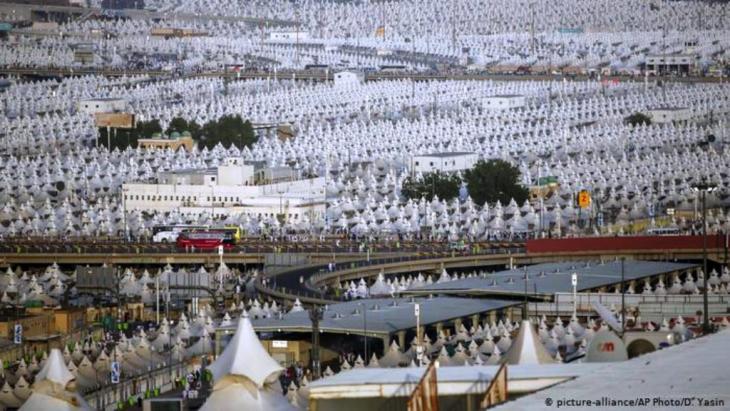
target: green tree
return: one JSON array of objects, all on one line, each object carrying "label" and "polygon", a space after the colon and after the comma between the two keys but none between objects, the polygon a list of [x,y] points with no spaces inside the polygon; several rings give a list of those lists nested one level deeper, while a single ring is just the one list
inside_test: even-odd
[{"label": "green tree", "polygon": [[625,124],[633,126],[637,126],[641,124],[650,125],[651,123],[651,118],[643,113],[638,112],[629,116],[624,119]]},{"label": "green tree", "polygon": [[446,174],[439,171],[425,174],[421,179],[416,179],[412,177],[408,177],[404,182],[401,192],[406,198],[411,199],[418,200],[423,197],[430,201],[433,199],[434,193],[440,199],[450,200],[458,196],[461,183],[461,179],[455,174]]},{"label": "green tree", "polygon": [[[112,150],[116,148],[123,150],[129,147],[136,147],[138,139],[151,137],[153,134],[162,132],[162,128],[158,120],[153,120],[136,122],[135,127],[131,129],[117,129],[111,131],[110,149]],[[107,128],[99,128],[100,135],[99,140],[99,144],[104,147],[107,147]]]},{"label": "green tree", "polygon": [[211,121],[203,125],[200,134],[200,139],[199,144],[210,149],[214,147],[219,143],[228,149],[232,144],[240,149],[244,147],[249,147],[257,141],[257,137],[254,131],[252,124],[248,120],[244,121],[239,115],[227,115],[215,120]]},{"label": "green tree", "polygon": [[190,132],[193,139],[198,140],[201,134],[201,127],[194,120],[188,121],[183,118],[179,117],[174,117],[171,121],[166,131],[166,135],[170,135],[174,132],[181,133],[185,131]]},{"label": "green tree", "polygon": [[503,204],[507,204],[512,198],[519,203],[524,202],[528,197],[528,190],[520,184],[520,171],[509,163],[502,160],[493,160],[485,161],[481,160],[471,169],[467,170],[464,174],[464,180],[467,184],[469,193],[471,197],[477,204],[494,203],[498,200]]}]

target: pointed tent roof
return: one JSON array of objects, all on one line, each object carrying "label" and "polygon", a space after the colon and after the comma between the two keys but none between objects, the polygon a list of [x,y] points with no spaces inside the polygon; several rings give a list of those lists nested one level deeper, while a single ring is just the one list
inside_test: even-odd
[{"label": "pointed tent roof", "polygon": [[65,364],[63,356],[60,350],[54,347],[51,352],[42,369],[38,373],[35,378],[36,383],[43,380],[48,380],[65,387],[74,377]]},{"label": "pointed tent roof", "polygon": [[216,382],[228,374],[244,376],[254,382],[257,387],[262,387],[265,382],[275,381],[277,376],[283,369],[266,351],[256,335],[248,317],[244,312],[240,319],[236,332],[218,359],[211,365],[210,369]]},{"label": "pointed tent roof", "polygon": [[511,365],[524,364],[539,364],[554,363],[553,359],[541,343],[540,339],[535,330],[532,326],[529,320],[523,321],[518,334],[511,346],[508,352],[504,356],[503,361]]}]

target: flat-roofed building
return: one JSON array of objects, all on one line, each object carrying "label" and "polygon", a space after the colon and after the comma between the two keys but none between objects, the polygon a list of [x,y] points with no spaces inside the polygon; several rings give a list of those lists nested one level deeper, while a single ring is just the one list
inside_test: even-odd
[{"label": "flat-roofed building", "polygon": [[91,114],[100,113],[120,112],[126,110],[127,106],[126,100],[121,98],[98,98],[94,99],[80,100],[77,107],[79,111]]},{"label": "flat-roofed building", "polygon": [[279,172],[269,175],[274,181],[257,184],[255,178],[255,165],[244,162],[242,158],[229,158],[216,168],[178,170],[159,173],[156,183],[127,183],[123,185],[125,206],[129,209],[135,209],[164,212],[175,211],[197,214],[205,212],[217,215],[244,214],[259,218],[281,216],[284,221],[299,221],[306,216],[311,220],[325,211],[324,190],[325,186],[323,177],[308,179],[294,179],[291,170],[284,172],[287,178],[282,180]]},{"label": "flat-roofed building", "polygon": [[500,110],[516,108],[523,107],[526,105],[526,100],[525,96],[521,95],[515,95],[506,94],[502,95],[496,95],[483,98],[483,106],[489,109]]},{"label": "flat-roofed building", "polygon": [[654,55],[647,55],[646,60],[646,72],[651,75],[682,74],[690,74],[696,72],[696,56],[692,54],[658,54]]},{"label": "flat-roofed building", "polygon": [[420,173],[439,172],[446,173],[466,170],[472,168],[478,160],[478,154],[471,152],[445,152],[439,153],[424,154],[413,156],[411,160],[411,168],[413,172]]},{"label": "flat-roofed building", "polygon": [[149,149],[160,149],[164,150],[168,148],[176,152],[181,147],[190,152],[193,150],[195,143],[190,133],[184,132],[181,134],[173,133],[169,138],[159,135],[144,139],[138,139],[138,144],[140,148]]},{"label": "flat-roofed building", "polygon": [[651,119],[652,123],[664,123],[683,122],[691,120],[692,116],[692,111],[686,107],[659,107],[657,108],[649,109],[646,113]]}]

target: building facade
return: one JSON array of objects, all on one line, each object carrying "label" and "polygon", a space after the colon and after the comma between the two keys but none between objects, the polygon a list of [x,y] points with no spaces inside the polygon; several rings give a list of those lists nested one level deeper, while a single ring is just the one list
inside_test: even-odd
[{"label": "building facade", "polygon": [[310,37],[308,31],[302,31],[292,30],[290,31],[274,31],[269,34],[269,40],[276,41],[286,41],[284,42],[293,41],[301,41],[308,40]]},{"label": "building facade", "polygon": [[[301,220],[306,216],[311,219],[324,213],[325,209],[325,185],[324,178],[305,179],[299,180],[278,178],[277,182],[266,184],[256,184],[256,173],[253,165],[245,164],[242,159],[228,159],[221,165],[215,168],[196,170],[181,170],[173,172],[160,173],[157,183],[128,183],[123,186],[125,207],[128,211],[133,209],[164,212],[177,211],[190,214],[199,214],[205,212],[215,215],[247,215],[258,218],[276,217],[282,215],[285,221],[296,222]],[[281,177],[283,172],[277,168],[274,175]],[[293,172],[287,174],[293,177]]]},{"label": "building facade", "polygon": [[79,111],[91,114],[115,112],[125,111],[127,107],[127,104],[126,100],[118,98],[101,98],[97,99],[79,100],[78,107]]},{"label": "building facade", "polygon": [[647,55],[646,60],[646,72],[650,75],[683,74],[690,74],[696,72],[696,57],[692,54],[664,54],[660,55]]},{"label": "building facade", "polygon": [[364,83],[364,74],[361,72],[347,70],[335,73],[334,78],[334,82],[335,86],[344,86],[359,85]]},{"label": "building facade", "polygon": [[411,160],[411,168],[414,172],[418,173],[441,172],[446,173],[466,170],[472,168],[478,160],[478,154],[471,152],[447,152],[443,153],[436,153],[413,156]]},{"label": "building facade", "polygon": [[516,108],[523,107],[526,105],[526,100],[525,96],[521,95],[496,95],[483,98],[483,104],[484,108],[491,109],[500,110]]},{"label": "building facade", "polygon": [[650,117],[653,123],[663,123],[682,122],[691,120],[692,116],[692,111],[686,107],[662,107],[648,110],[646,114]]}]

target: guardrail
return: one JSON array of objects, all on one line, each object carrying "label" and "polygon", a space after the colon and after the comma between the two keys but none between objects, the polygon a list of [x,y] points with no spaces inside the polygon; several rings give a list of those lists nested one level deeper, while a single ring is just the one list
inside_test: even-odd
[{"label": "guardrail", "polygon": [[[263,285],[264,278],[258,278],[255,285],[258,291],[276,298],[280,298],[292,301],[297,299],[305,303],[330,304],[339,301],[326,298],[323,293],[316,290],[317,286],[325,281],[349,275],[353,272],[374,267],[379,271],[379,267],[390,264],[399,265],[410,262],[428,262],[437,264],[446,258],[460,258],[466,260],[479,256],[507,256],[517,253],[524,253],[524,247],[507,247],[482,250],[478,253],[462,252],[438,252],[403,255],[386,258],[376,258],[368,260],[362,260],[339,263],[338,267],[346,267],[342,269],[336,269],[328,272],[329,266],[325,264],[312,265],[290,270],[285,270],[275,273],[271,273],[265,278],[271,285]],[[295,287],[287,287],[275,284],[278,277],[291,277],[288,282],[299,285]],[[304,280],[300,282],[300,278]]]},{"label": "guardrail", "polygon": [[[88,392],[83,395],[88,404],[98,410],[117,410],[117,404],[121,401],[126,401],[129,397],[143,393],[148,389],[160,388],[161,393],[172,390],[174,387],[173,381],[188,374],[194,367],[190,364],[180,362],[171,365],[158,368],[122,380],[117,384],[112,384],[106,382],[98,388]],[[108,378],[110,373],[101,371],[98,375]]]}]

